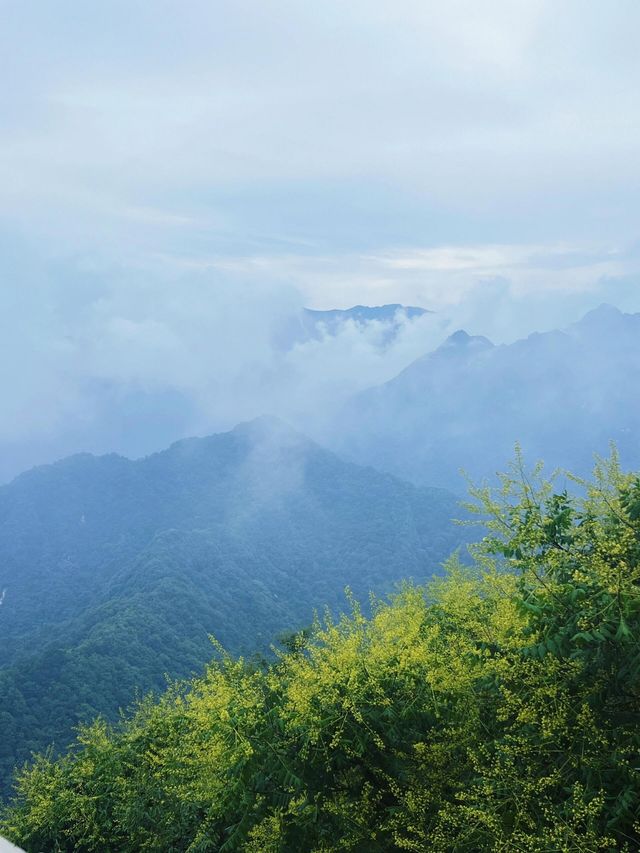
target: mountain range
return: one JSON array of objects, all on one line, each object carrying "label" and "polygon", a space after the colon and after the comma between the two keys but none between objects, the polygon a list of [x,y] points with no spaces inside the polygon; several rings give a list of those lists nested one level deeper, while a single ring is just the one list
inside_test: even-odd
[{"label": "mountain range", "polygon": [[542,459],[551,468],[562,466],[582,475],[591,472],[595,453],[607,455],[612,441],[618,446],[624,466],[640,468],[640,398],[634,390],[640,388],[640,314],[625,314],[605,304],[565,330],[537,333],[508,345],[494,346],[487,338],[469,335],[461,330],[450,336],[438,349],[418,359],[389,382],[365,391],[349,401],[336,420],[332,433],[332,446],[358,463],[372,465],[418,484],[438,485],[459,491],[463,486],[460,469],[477,480],[502,471],[513,456],[515,443],[519,443],[529,463]]},{"label": "mountain range", "polygon": [[276,336],[278,346],[283,349],[289,349],[295,345],[314,340],[320,340],[338,335],[349,324],[353,324],[360,332],[371,324],[377,324],[379,328],[381,346],[386,347],[394,341],[404,324],[434,313],[421,307],[393,303],[379,306],[357,305],[347,309],[333,309],[323,310],[304,308],[295,316],[289,317]]},{"label": "mountain range", "polygon": [[442,489],[418,488],[379,471],[346,462],[273,418],[262,418],[221,435],[179,441],[165,451],[134,462],[114,454],[100,457],[82,454],[25,473],[0,489],[0,726],[0,777],[6,790],[13,766],[51,743],[64,748],[76,724],[100,714],[112,719],[140,692],[163,689],[167,676],[180,679],[198,670],[213,655],[209,634],[232,652],[266,651],[279,632],[297,630],[311,623],[315,607],[345,608],[344,587],[366,602],[370,589],[383,595],[405,576],[423,580],[438,572],[441,562],[466,539],[466,531],[451,521],[462,514],[455,497]]},{"label": "mountain range", "polygon": [[[278,633],[298,630],[312,621],[314,607],[342,608],[346,585],[365,602],[370,590],[384,595],[403,577],[428,578],[468,535],[451,521],[462,514],[454,493],[464,491],[461,468],[477,481],[505,468],[518,441],[529,463],[538,460],[587,475],[595,453],[605,454],[614,440],[625,468],[640,468],[640,317],[602,305],[565,330],[531,335],[512,344],[495,346],[486,338],[459,331],[389,381],[352,397],[323,437],[330,451],[274,418],[261,418],[221,434],[178,441],[162,452],[135,460],[116,455],[80,454],[25,472],[0,490],[0,788],[6,791],[13,766],[51,743],[63,749],[75,725],[100,713],[111,719],[139,693],[162,689],[167,678],[182,678],[198,670],[212,654],[210,634],[231,652],[265,653]],[[398,317],[399,306],[357,307],[346,312],[318,312],[308,320],[317,326]]]},{"label": "mountain range", "polygon": [[379,306],[371,306],[357,305],[347,309],[339,309],[321,310],[304,308],[303,321],[307,328],[316,330],[318,326],[322,326],[330,333],[335,333],[341,324],[349,321],[362,324],[372,322],[388,323],[396,327],[403,321],[421,317],[432,312],[420,307],[403,305],[396,303]]}]

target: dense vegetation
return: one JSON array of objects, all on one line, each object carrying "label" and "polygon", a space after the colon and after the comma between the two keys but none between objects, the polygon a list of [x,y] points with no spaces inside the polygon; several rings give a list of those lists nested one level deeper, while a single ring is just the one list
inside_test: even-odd
[{"label": "dense vegetation", "polygon": [[371,589],[387,593],[406,573],[421,581],[430,576],[464,537],[451,519],[461,513],[455,496],[438,489],[419,489],[378,472],[348,464],[276,421],[262,420],[220,435],[180,442],[164,452],[135,462],[116,456],[78,456],[28,473],[0,490],[0,594],[7,589],[0,613],[0,793],[7,792],[14,766],[52,743],[59,749],[73,739],[73,727],[100,714],[116,721],[120,707],[129,707],[137,692],[164,691],[167,677],[184,679],[201,670],[211,655],[210,634],[214,634],[231,652],[266,650],[276,634],[311,623],[314,607],[341,603],[346,583],[362,598]]},{"label": "dense vegetation", "polygon": [[259,667],[222,654],[198,680],[171,688],[159,701],[144,700],[132,717],[113,727],[100,720],[82,730],[74,750],[56,761],[45,755],[19,773],[16,799],[5,815],[2,830],[30,851],[357,851],[561,851],[638,850],[640,840],[640,478],[622,475],[614,462],[600,468],[594,481],[574,498],[536,477],[506,476],[498,495],[485,488],[474,492],[489,532],[475,548],[473,568],[451,561],[448,576],[425,587],[409,586],[387,603],[377,602],[369,619],[354,605],[350,615],[316,624],[310,636],[299,636],[275,663]]}]

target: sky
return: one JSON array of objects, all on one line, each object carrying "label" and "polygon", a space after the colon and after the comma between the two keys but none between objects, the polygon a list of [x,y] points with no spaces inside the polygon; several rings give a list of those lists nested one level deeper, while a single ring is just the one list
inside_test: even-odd
[{"label": "sky", "polygon": [[[446,0],[324,0],[319,4],[302,0],[106,0],[100,4],[72,0],[0,0],[0,357],[0,452],[15,459],[6,471],[81,449],[138,452],[189,431],[208,431],[269,409],[299,410],[306,398],[317,404],[388,378],[459,326],[501,342],[570,323],[602,301],[640,312],[640,57],[637,50],[640,10],[637,0]],[[303,306],[326,308],[393,302],[420,305],[437,314],[403,330],[393,347],[381,353],[377,329],[347,329],[343,335],[284,354],[273,351],[274,329]],[[161,423],[150,443],[142,433]]]}]

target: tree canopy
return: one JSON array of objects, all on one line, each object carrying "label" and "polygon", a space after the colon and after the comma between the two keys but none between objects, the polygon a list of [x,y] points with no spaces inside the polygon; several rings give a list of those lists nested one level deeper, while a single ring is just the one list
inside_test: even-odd
[{"label": "tree canopy", "polygon": [[0,797],[6,799],[14,767],[52,744],[61,752],[73,741],[75,727],[100,715],[112,723],[137,694],[164,690],[169,679],[185,679],[200,673],[211,656],[210,633],[235,655],[268,651],[274,635],[310,624],[315,607],[343,605],[345,583],[360,597],[390,592],[402,576],[424,581],[466,537],[452,519],[460,514],[459,498],[440,489],[419,489],[385,474],[345,462],[279,422],[263,419],[220,435],[183,441],[149,458],[132,461],[115,456],[78,456],[32,471],[0,489],[0,594],[7,589],[0,613]]},{"label": "tree canopy", "polygon": [[406,586],[389,601],[374,601],[370,618],[353,601],[350,613],[334,620],[328,614],[269,665],[253,666],[220,651],[202,678],[173,686],[158,700],[149,698],[117,726],[98,720],[80,731],[74,748],[58,760],[44,754],[18,772],[15,798],[4,814],[0,830],[30,851],[323,851],[579,851],[638,850],[640,841],[640,478],[620,473],[616,460],[600,464],[591,483],[575,482],[570,494],[517,464],[498,489],[482,488],[472,491],[485,536],[474,547],[471,568],[452,558],[446,576],[426,586]]}]

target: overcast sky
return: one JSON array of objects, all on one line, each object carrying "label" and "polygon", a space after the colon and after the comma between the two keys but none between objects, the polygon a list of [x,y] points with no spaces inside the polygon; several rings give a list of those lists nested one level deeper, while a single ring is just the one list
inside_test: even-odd
[{"label": "overcast sky", "polygon": [[[0,267],[5,415],[0,434],[36,427],[35,412],[62,424],[76,409],[88,382],[134,382],[211,396],[211,378],[245,356],[243,371],[264,357],[260,322],[305,304],[321,308],[394,302],[423,305],[467,329],[506,341],[535,330],[564,325],[603,300],[640,312],[640,53],[640,4],[635,0],[339,0],[231,0],[104,0],[0,0]],[[428,336],[403,354],[412,357],[433,341]],[[199,345],[187,358],[194,327]]]}]

